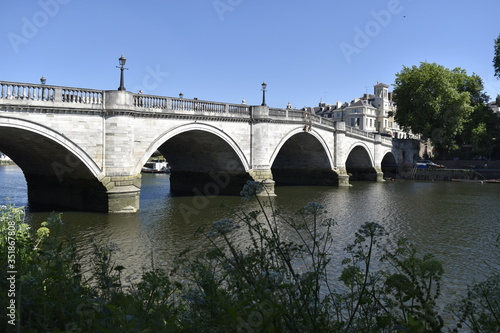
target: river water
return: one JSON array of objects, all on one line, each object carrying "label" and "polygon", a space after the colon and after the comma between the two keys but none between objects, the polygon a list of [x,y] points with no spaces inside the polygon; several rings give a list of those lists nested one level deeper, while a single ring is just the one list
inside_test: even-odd
[{"label": "river water", "polygon": [[[354,233],[363,222],[379,222],[392,236],[409,238],[422,252],[433,253],[445,266],[443,298],[446,303],[456,293],[463,293],[467,285],[481,280],[494,273],[500,273],[500,242],[496,240],[500,233],[500,184],[406,181],[398,180],[384,183],[366,182],[355,182],[352,187],[345,188],[329,187],[277,187],[273,204],[287,212],[295,211],[309,202],[316,202],[324,205],[335,220],[336,245],[332,250],[337,258],[343,257],[342,249],[352,240]],[[255,203],[244,202],[238,197],[173,197],[169,195],[169,174],[144,174],[142,179],[141,208],[139,214],[107,214],[72,212],[63,212],[63,219],[84,250],[90,251],[92,242],[112,242],[120,249],[115,260],[127,268],[126,272],[133,281],[138,277],[144,265],[148,266],[152,257],[158,265],[168,266],[181,250],[189,247],[202,251],[206,244],[197,232],[200,227],[216,220],[229,217],[229,209],[223,205],[239,210],[246,210]],[[22,171],[16,166],[0,166],[0,204],[27,205],[26,183]],[[48,213],[28,213],[29,222],[36,226],[48,217]]]}]

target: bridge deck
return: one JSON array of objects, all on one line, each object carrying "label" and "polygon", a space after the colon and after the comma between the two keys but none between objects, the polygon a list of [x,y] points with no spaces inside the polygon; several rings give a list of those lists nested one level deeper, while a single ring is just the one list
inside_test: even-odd
[{"label": "bridge deck", "polygon": [[[10,107],[19,107],[21,112],[24,108],[51,110],[65,110],[102,112],[106,111],[106,90],[101,90],[25,83],[0,81],[0,107],[4,109]],[[139,114],[154,116],[182,115],[191,116],[206,116],[237,119],[244,120],[253,118],[251,106],[244,104],[236,104],[175,97],[169,97],[131,93],[132,98],[130,105],[127,105],[127,110]],[[337,130],[336,122],[330,119],[311,114],[303,110],[291,109],[270,108],[267,117],[268,121],[279,122],[301,122],[307,125],[320,126],[325,129]],[[376,134],[363,131],[346,125],[345,127],[346,135],[371,141],[375,139]],[[390,145],[393,139],[379,136],[379,140],[385,144]]]}]

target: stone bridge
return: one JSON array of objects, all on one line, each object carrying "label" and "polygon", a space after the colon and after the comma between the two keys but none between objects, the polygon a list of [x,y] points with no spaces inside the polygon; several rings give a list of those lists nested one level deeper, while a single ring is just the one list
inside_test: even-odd
[{"label": "stone bridge", "polygon": [[262,181],[270,195],[274,195],[274,185],[312,185],[349,186],[349,180],[383,181],[383,173],[401,163],[404,154],[389,138],[348,127],[342,122],[335,123],[302,110],[284,109],[138,94],[125,91],[108,91],[0,81],[0,150],[9,156],[23,171],[27,182],[29,206],[33,209],[68,209],[107,212],[136,212],[139,208],[142,166],[157,149],[163,154],[171,166],[171,192],[175,195],[201,195],[238,194],[246,180]]}]

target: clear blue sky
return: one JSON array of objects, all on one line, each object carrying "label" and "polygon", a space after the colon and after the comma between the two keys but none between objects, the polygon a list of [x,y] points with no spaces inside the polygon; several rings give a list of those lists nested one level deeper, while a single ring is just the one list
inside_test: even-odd
[{"label": "clear blue sky", "polygon": [[290,101],[294,107],[315,106],[321,99],[325,102],[348,101],[372,91],[374,83],[381,82],[392,85],[396,74],[405,66],[419,65],[421,61],[434,62],[449,68],[462,67],[469,74],[476,73],[483,78],[487,92],[492,98],[500,92],[500,81],[493,76],[493,41],[500,33],[500,2],[496,0],[461,1],[401,0],[368,1],[320,0],[301,1],[243,0],[146,0],[142,1],[78,0],[42,0],[38,1],[5,1],[0,12],[0,80],[35,83],[44,75],[48,84],[109,90],[117,89],[119,82],[118,58],[123,53],[127,59],[125,82],[126,90],[165,96],[176,96],[182,91],[185,97],[239,103],[244,97],[248,104],[261,104],[261,81],[268,83],[267,104],[273,107],[284,107]]}]

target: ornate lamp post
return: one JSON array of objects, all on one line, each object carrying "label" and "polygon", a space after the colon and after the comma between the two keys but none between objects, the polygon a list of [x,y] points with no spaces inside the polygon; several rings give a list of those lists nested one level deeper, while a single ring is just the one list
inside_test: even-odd
[{"label": "ornate lamp post", "polygon": [[40,79],[41,84],[44,85],[45,85],[46,81],[46,79],[42,74],[42,77]]},{"label": "ornate lamp post", "polygon": [[265,97],[265,96],[267,85],[264,81],[262,84],[262,89],[263,95],[262,102],[261,106],[266,106]]},{"label": "ornate lamp post", "polygon": [[121,71],[120,80],[120,87],[117,89],[120,91],[125,91],[126,89],[124,86],[124,70],[127,69],[128,71],[128,68],[124,68],[126,61],[126,59],[123,54],[122,54],[120,58],[118,59],[119,61],[120,66],[116,66],[117,69],[118,67]]}]

